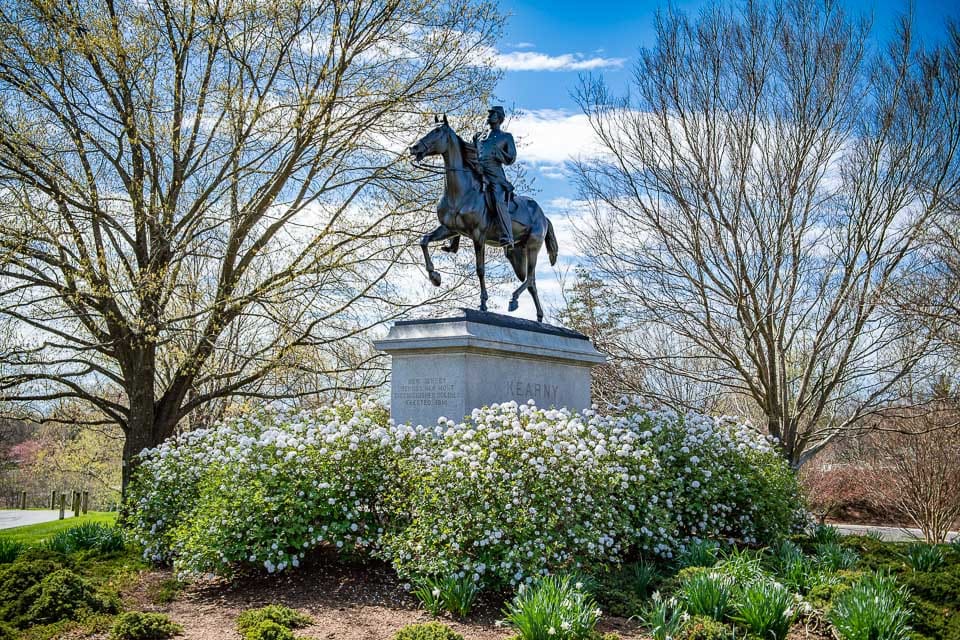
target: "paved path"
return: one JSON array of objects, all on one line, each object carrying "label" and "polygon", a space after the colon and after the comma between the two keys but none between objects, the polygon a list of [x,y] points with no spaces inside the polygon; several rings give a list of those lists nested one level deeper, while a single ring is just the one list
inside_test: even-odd
[{"label": "paved path", "polygon": [[[892,541],[905,541],[922,540],[923,536],[920,529],[912,528],[888,527],[866,525],[832,524],[843,533],[847,535],[864,535],[871,531],[879,533],[883,540]],[[958,532],[952,532],[947,535],[947,541],[949,542],[960,535]]]},{"label": "paved path", "polygon": [[0,510],[0,529],[5,529],[27,525],[42,523],[57,520],[59,517],[59,510]]}]

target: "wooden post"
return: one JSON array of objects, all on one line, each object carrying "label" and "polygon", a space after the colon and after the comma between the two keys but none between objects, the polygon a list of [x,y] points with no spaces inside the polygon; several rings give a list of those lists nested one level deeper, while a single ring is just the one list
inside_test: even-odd
[{"label": "wooden post", "polygon": [[88,511],[89,501],[89,491],[83,491],[82,493],[81,510],[84,515],[86,515]]},{"label": "wooden post", "polygon": [[21,491],[20,495],[19,506],[21,510],[26,510],[27,506],[27,491]]},{"label": "wooden post", "polygon": [[74,513],[74,517],[79,517],[80,513],[80,492],[74,489],[73,496],[73,500],[72,509]]},{"label": "wooden post", "polygon": [[65,492],[60,494],[59,518],[61,520],[63,520],[65,516],[66,496]]},{"label": "wooden post", "polygon": [[57,507],[56,500],[57,496],[57,492],[58,491],[54,490],[51,493],[51,498],[50,509],[54,511]]}]

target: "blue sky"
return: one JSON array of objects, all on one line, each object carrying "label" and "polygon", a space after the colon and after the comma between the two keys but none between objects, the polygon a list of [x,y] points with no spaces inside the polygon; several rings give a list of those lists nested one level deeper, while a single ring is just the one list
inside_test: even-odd
[{"label": "blue sky", "polygon": [[[498,60],[505,73],[496,90],[498,102],[516,113],[505,126],[519,139],[519,160],[526,163],[537,191],[535,196],[560,232],[562,269],[553,273],[543,264],[538,271],[539,288],[549,307],[561,306],[561,278],[580,260],[575,251],[572,227],[577,215],[576,194],[564,172],[564,162],[570,157],[587,151],[590,143],[589,128],[571,96],[581,73],[601,74],[611,87],[621,92],[627,88],[638,48],[654,44],[654,17],[658,8],[667,6],[666,2],[620,2],[609,0],[574,1],[570,0],[539,0],[501,1],[501,9],[509,14],[504,36],[498,47]],[[912,11],[917,35],[926,43],[943,40],[947,18],[960,18],[960,2],[940,2],[933,0],[915,0]],[[839,0],[847,12],[872,16],[874,40],[881,42],[893,33],[900,17],[911,7],[907,2],[883,2],[879,0]],[[696,13],[706,2],[701,0],[674,0],[673,7]],[[525,317],[536,317],[524,294],[519,314]]]},{"label": "blue sky", "polygon": [[[620,2],[608,0],[593,0],[586,2],[533,0],[524,2],[501,2],[501,8],[510,14],[500,52],[534,52],[554,57],[570,54],[586,59],[624,60],[622,65],[597,66],[593,71],[601,71],[615,84],[626,84],[637,49],[654,43],[654,16],[658,8],[667,6],[665,2]],[[529,109],[574,108],[569,94],[577,79],[578,70],[564,71],[508,71],[498,87],[498,93],[506,104]],[[915,25],[921,38],[938,40],[943,37],[947,16],[960,16],[960,3],[916,0],[913,10]],[[880,38],[890,35],[900,15],[908,11],[908,3],[864,0],[849,0],[840,2],[848,12],[873,16],[874,34]],[[705,2],[695,0],[675,1],[672,5],[684,11],[695,13]]]}]

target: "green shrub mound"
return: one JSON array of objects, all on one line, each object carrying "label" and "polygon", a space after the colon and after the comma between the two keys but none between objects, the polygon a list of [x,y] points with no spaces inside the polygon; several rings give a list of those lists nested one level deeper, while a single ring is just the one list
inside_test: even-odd
[{"label": "green shrub mound", "polygon": [[57,568],[64,568],[75,569],[75,564],[74,559],[71,555],[50,549],[47,545],[28,546],[21,553],[16,560],[15,564],[53,563],[57,565]]},{"label": "green shrub mound", "polygon": [[819,610],[828,612],[837,599],[851,589],[851,584],[841,580],[826,580],[811,588],[807,596],[807,601],[814,607]]},{"label": "green shrub mound", "polygon": [[464,640],[463,636],[459,634],[447,625],[437,622],[427,622],[429,623],[415,624],[408,625],[398,630],[394,636],[393,640]]},{"label": "green shrub mound", "polygon": [[73,565],[68,561],[62,561],[61,555],[42,550],[28,549],[14,562],[0,569],[0,621],[21,628],[25,628],[36,625],[56,623],[65,620],[76,620],[98,613],[113,613],[119,609],[117,598],[97,592],[90,583],[67,567]]},{"label": "green shrub mound", "polygon": [[16,562],[0,569],[0,619],[10,621],[14,615],[11,610],[13,606],[26,591],[38,584],[47,576],[63,568],[63,565],[55,561],[39,559],[35,560],[21,559]]},{"label": "green shrub mound", "polygon": [[956,558],[950,566],[941,567],[936,571],[926,572],[908,571],[897,577],[910,593],[909,601],[912,610],[911,625],[917,637],[944,640],[960,640],[960,558]]},{"label": "green shrub mound", "polygon": [[727,640],[733,637],[731,631],[730,627],[709,617],[701,616],[692,616],[683,626],[682,631],[678,638],[681,640]]},{"label": "green shrub mound", "polygon": [[38,625],[55,623],[64,620],[76,620],[94,613],[115,613],[120,607],[116,600],[97,593],[90,583],[68,569],[61,569],[48,575],[25,591],[18,597],[9,610],[13,615],[13,621],[20,628]]},{"label": "green shrub mound", "polygon": [[931,602],[939,603],[960,610],[960,562],[950,567],[940,571],[920,572],[907,572],[899,576],[899,580],[907,587],[912,596],[922,598]]},{"label": "green shrub mound", "polygon": [[290,629],[271,620],[261,620],[245,632],[243,636],[245,640],[293,640],[295,637]]},{"label": "green shrub mound", "polygon": [[255,412],[206,430],[191,431],[143,453],[130,493],[132,531],[150,559],[172,561],[178,574],[214,573],[228,575],[242,567],[256,567],[272,573],[298,567],[308,551],[320,546],[386,560],[404,577],[467,575],[481,587],[506,587],[562,570],[593,572],[639,555],[666,558],[709,546],[708,539],[758,544],[791,532],[798,523],[802,505],[795,478],[770,442],[745,425],[729,420],[622,405],[609,416],[506,403],[475,411],[462,424],[443,419],[433,428],[390,424],[386,409],[375,404],[343,405],[298,413]]},{"label": "green shrub mound", "polygon": [[594,577],[595,585],[588,587],[595,596],[604,611],[616,616],[627,618],[641,614],[653,588],[660,580],[660,574],[655,565],[646,561],[638,561],[624,564],[611,570],[601,572]]},{"label": "green shrub mound", "polygon": [[17,636],[17,631],[12,627],[4,623],[0,623],[0,640],[15,640]]},{"label": "green shrub mound", "polygon": [[247,640],[266,640],[275,636],[269,634],[280,633],[273,627],[277,626],[285,630],[292,637],[289,630],[307,626],[312,623],[311,618],[292,609],[281,605],[269,605],[261,608],[244,611],[237,617],[237,631]]},{"label": "green shrub mound", "polygon": [[110,634],[111,640],[165,640],[181,633],[183,628],[172,621],[165,615],[157,613],[129,612],[120,615],[111,628]]}]

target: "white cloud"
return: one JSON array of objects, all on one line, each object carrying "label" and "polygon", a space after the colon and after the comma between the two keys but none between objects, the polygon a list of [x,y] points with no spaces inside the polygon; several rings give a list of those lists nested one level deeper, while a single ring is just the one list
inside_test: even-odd
[{"label": "white cloud", "polygon": [[522,42],[518,42],[511,45],[514,49],[529,49],[535,47],[535,43],[529,42],[524,41]]},{"label": "white cloud", "polygon": [[545,163],[537,166],[537,168],[542,176],[549,179],[561,180],[566,178],[567,174],[562,164],[553,164]]},{"label": "white cloud", "polygon": [[507,53],[497,53],[493,59],[495,65],[507,71],[583,71],[622,66],[626,60],[625,58],[606,58],[598,56],[587,57],[580,53],[567,53],[559,55],[553,55],[532,51],[514,51]]},{"label": "white cloud", "polygon": [[516,137],[520,146],[518,150],[519,160],[535,165],[551,165],[549,170],[556,174],[556,168],[574,158],[599,154],[601,150],[586,115],[559,110],[533,110],[511,119],[507,126],[508,130]]},{"label": "white cloud", "polygon": [[561,257],[572,258],[575,263],[584,256],[579,247],[577,241],[578,236],[583,233],[583,224],[581,220],[582,216],[586,215],[589,209],[589,204],[585,201],[566,198],[552,198],[542,205],[545,213],[553,225],[560,248]]}]

